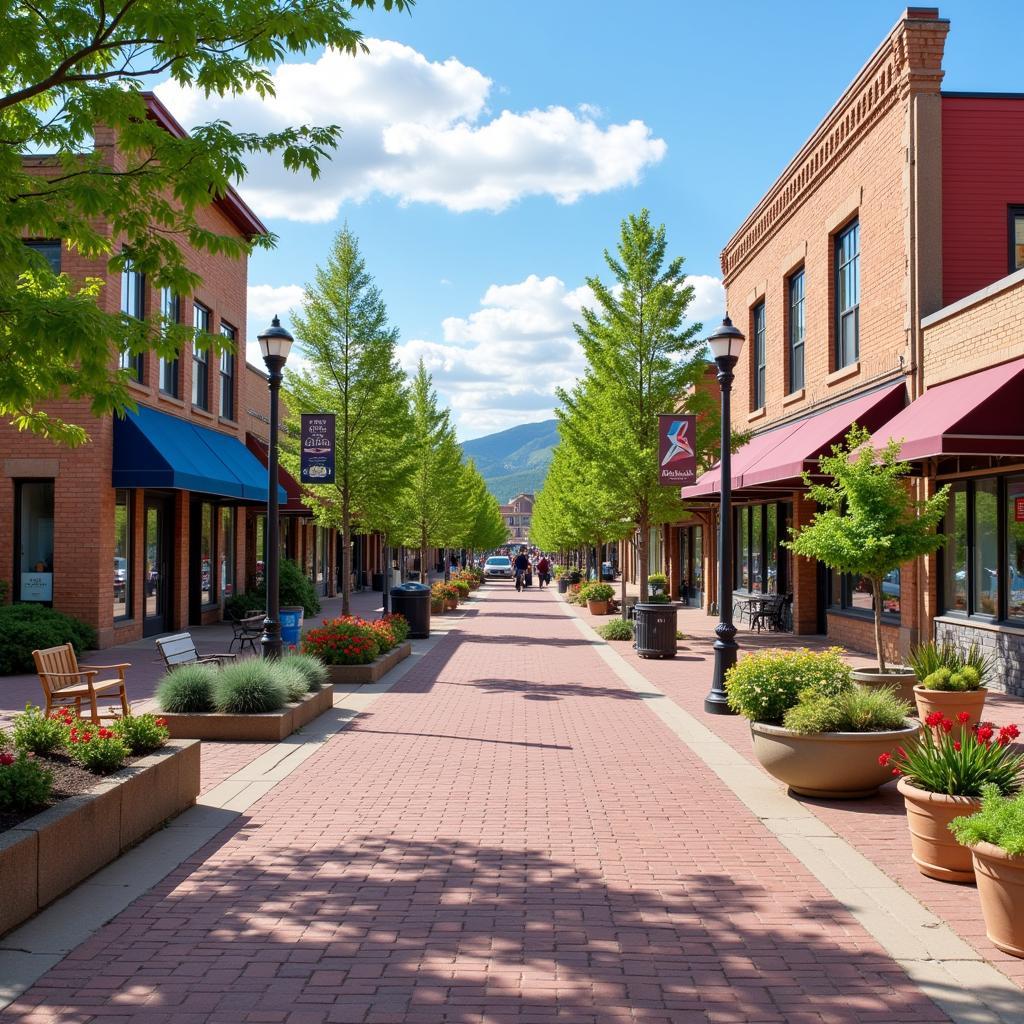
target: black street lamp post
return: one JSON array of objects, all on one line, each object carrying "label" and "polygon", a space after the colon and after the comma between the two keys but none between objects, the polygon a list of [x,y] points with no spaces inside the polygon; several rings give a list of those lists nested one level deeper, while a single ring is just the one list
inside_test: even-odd
[{"label": "black street lamp post", "polygon": [[260,641],[264,658],[279,658],[283,650],[280,617],[279,572],[279,515],[278,492],[279,398],[283,370],[293,341],[292,337],[280,324],[279,318],[275,316],[270,327],[257,338],[269,373],[268,387],[270,394],[270,436],[269,440],[265,583],[267,596],[265,617]]},{"label": "black street lamp post", "polygon": [[731,390],[734,377],[733,371],[743,346],[744,336],[726,316],[717,331],[709,337],[708,343],[717,367],[721,393],[720,503],[718,549],[718,582],[719,622],[716,629],[714,676],[711,689],[705,699],[704,708],[707,713],[723,715],[732,713],[728,705],[725,684],[726,673],[735,665],[737,655],[736,628],[732,620],[731,457]]}]

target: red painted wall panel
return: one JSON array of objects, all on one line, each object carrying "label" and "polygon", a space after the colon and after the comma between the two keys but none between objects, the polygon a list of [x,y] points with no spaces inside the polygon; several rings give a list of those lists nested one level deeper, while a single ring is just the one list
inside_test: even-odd
[{"label": "red painted wall panel", "polygon": [[1007,208],[1011,205],[1024,205],[1024,97],[942,97],[943,228],[943,300],[946,305],[988,285],[1008,274],[1008,249]]}]

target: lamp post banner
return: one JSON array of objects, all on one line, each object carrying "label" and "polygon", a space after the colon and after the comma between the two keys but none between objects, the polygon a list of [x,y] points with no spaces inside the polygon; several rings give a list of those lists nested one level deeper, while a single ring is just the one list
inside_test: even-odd
[{"label": "lamp post banner", "polygon": [[301,459],[300,482],[311,484],[329,484],[335,482],[335,413],[301,413]]},{"label": "lamp post banner", "polygon": [[658,418],[659,422],[659,460],[660,484],[677,487],[689,485],[695,482],[697,465],[696,446],[696,415],[660,414]]}]

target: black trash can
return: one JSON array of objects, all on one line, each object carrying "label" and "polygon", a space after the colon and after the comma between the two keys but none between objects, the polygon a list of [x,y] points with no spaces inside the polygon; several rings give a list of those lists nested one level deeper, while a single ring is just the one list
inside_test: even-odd
[{"label": "black trash can", "polygon": [[409,638],[428,638],[430,634],[430,588],[422,583],[408,582],[390,589],[391,611],[403,615],[408,621],[410,628]]},{"label": "black trash can", "polygon": [[557,579],[558,591],[559,594],[564,594],[568,592],[569,581],[567,576],[562,575]]},{"label": "black trash can", "polygon": [[383,592],[384,588],[384,582],[385,576],[383,572],[374,572],[372,575],[372,591]]},{"label": "black trash can", "polygon": [[677,609],[673,604],[646,603],[636,603],[634,612],[635,630],[635,645],[638,655],[647,658],[674,658],[676,653]]}]

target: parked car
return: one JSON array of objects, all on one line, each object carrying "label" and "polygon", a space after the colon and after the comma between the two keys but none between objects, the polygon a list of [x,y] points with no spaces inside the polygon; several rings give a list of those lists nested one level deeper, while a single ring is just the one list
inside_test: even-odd
[{"label": "parked car", "polygon": [[114,597],[118,600],[123,600],[125,594],[127,578],[127,558],[114,556]]},{"label": "parked car", "polygon": [[484,572],[485,578],[500,578],[511,579],[514,574],[511,560],[506,556],[490,556],[486,561],[484,565]]}]

